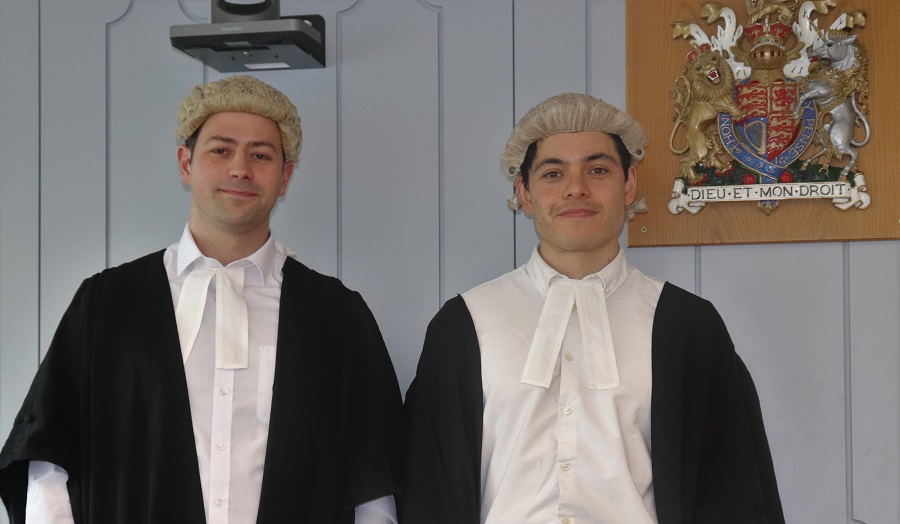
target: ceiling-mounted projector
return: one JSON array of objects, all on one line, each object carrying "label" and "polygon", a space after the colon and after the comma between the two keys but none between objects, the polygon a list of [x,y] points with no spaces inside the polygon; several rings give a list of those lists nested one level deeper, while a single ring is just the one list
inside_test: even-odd
[{"label": "ceiling-mounted projector", "polygon": [[318,15],[280,17],[279,0],[245,0],[241,1],[211,0],[211,24],[174,25],[170,27],[170,38],[172,46],[221,72],[234,72],[256,70],[320,68],[325,67],[325,19]]}]

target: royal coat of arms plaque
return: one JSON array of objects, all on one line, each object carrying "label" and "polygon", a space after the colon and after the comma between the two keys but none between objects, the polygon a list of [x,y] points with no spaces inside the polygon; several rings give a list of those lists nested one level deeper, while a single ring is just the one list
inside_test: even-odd
[{"label": "royal coat of arms plaque", "polygon": [[[868,208],[871,201],[863,174],[859,169],[859,157],[873,132],[868,120],[868,60],[866,48],[857,40],[856,29],[865,27],[866,15],[862,10],[842,14],[826,29],[820,28],[816,15],[824,15],[835,6],[835,0],[806,1],[799,5],[797,0],[747,0],[747,17],[743,25],[733,9],[712,2],[704,3],[699,15],[717,26],[715,35],[708,35],[697,23],[673,21],[673,37],[687,39],[692,47],[669,95],[674,99],[675,119],[668,148],[680,157],[680,177],[676,180],[668,210],[675,215],[685,210],[696,214],[707,202],[754,200],[767,215],[776,209],[781,199],[829,199],[841,210]],[[810,148],[814,152],[801,158]],[[682,135],[684,144],[676,143]]]},{"label": "royal coat of arms plaque", "polygon": [[638,171],[642,194],[659,191],[660,198],[647,197],[651,212],[639,216],[629,227],[629,245],[669,245],[900,238],[900,187],[895,176],[900,125],[892,115],[898,110],[897,97],[891,94],[900,75],[885,55],[884,44],[894,39],[886,21],[900,17],[900,2],[879,2],[872,0],[658,0],[627,0],[627,27],[628,109],[650,132],[650,148]]}]

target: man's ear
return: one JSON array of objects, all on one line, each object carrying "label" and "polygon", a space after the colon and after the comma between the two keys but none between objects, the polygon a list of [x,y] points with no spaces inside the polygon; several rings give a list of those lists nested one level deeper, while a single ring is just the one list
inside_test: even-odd
[{"label": "man's ear", "polygon": [[514,182],[516,193],[524,211],[528,214],[533,214],[533,208],[530,191],[525,187],[522,176],[520,175],[516,177]]},{"label": "man's ear", "polygon": [[280,197],[283,197],[286,193],[287,188],[290,180],[291,180],[295,165],[294,162],[284,162],[283,166],[282,177],[282,183],[279,194]]},{"label": "man's ear", "polygon": [[192,155],[190,149],[184,145],[180,145],[177,151],[177,158],[183,184],[190,185],[190,164]]},{"label": "man's ear", "polygon": [[637,170],[635,166],[631,166],[628,170],[628,176],[625,182],[625,205],[628,206],[634,203],[636,195],[637,183]]}]

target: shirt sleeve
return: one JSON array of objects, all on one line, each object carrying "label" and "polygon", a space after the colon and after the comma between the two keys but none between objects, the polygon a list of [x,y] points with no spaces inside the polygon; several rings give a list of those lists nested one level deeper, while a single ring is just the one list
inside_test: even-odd
[{"label": "shirt sleeve", "polygon": [[355,524],[397,524],[395,501],[393,496],[387,496],[362,504],[356,508],[355,517]]},{"label": "shirt sleeve", "polygon": [[25,517],[25,524],[41,524],[51,522],[57,524],[75,524],[66,483],[68,479],[68,474],[64,469],[52,463],[41,461],[31,461],[29,465]]}]

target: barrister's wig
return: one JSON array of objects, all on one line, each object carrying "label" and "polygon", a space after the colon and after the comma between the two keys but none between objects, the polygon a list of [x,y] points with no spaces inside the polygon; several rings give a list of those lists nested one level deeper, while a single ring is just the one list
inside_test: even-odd
[{"label": "barrister's wig", "polygon": [[[501,165],[507,177],[512,181],[521,176],[521,168],[527,149],[531,144],[553,134],[589,131],[598,131],[619,136],[635,163],[644,157],[644,149],[648,140],[640,124],[629,115],[604,101],[586,94],[572,93],[565,93],[548,98],[531,109],[521,118],[512,131],[501,158]],[[646,210],[642,197],[626,211],[630,218],[637,212]],[[511,209],[518,211],[520,204],[514,195],[508,202]]]},{"label": "barrister's wig", "polygon": [[302,132],[300,119],[296,107],[283,93],[266,83],[248,75],[239,75],[224,78],[213,82],[196,86],[191,92],[182,99],[179,110],[176,136],[179,141],[185,141],[199,129],[208,117],[216,113],[227,112],[243,112],[256,114],[274,121],[279,127],[285,159],[292,162],[299,158],[302,141]]}]

